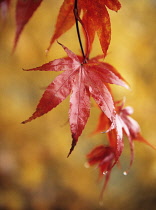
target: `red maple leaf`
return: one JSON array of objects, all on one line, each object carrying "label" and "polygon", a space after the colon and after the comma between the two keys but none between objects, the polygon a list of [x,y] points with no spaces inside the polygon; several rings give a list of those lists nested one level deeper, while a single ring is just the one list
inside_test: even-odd
[{"label": "red maple leaf", "polygon": [[59,14],[57,18],[57,22],[56,22],[54,35],[52,37],[50,43],[50,45],[47,50],[49,50],[51,46],[54,42],[55,41],[63,34],[71,28],[75,23],[74,12],[73,13],[74,5],[74,0],[64,0],[64,1],[59,11]]},{"label": "red maple leaf", "polygon": [[39,6],[41,4],[42,0],[18,0],[16,6],[16,32],[14,41],[14,45],[13,49],[15,49],[21,33],[24,27],[27,23],[36,10]]},{"label": "red maple leaf", "polygon": [[[103,194],[106,187],[110,178],[111,171],[114,166],[118,161],[123,149],[123,133],[125,133],[128,138],[130,144],[131,152],[131,158],[130,165],[131,167],[134,157],[134,147],[133,142],[134,140],[138,141],[143,142],[155,149],[156,149],[156,148],[143,138],[140,133],[140,127],[138,123],[132,118],[129,115],[133,114],[133,110],[130,106],[123,108],[124,104],[124,101],[116,101],[115,104],[116,116],[114,122],[114,129],[110,130],[107,134],[109,142],[109,146],[101,145],[95,148],[88,154],[87,155],[87,161],[90,167],[91,166],[97,165],[99,169],[99,178],[102,178],[104,174],[105,179],[103,187],[101,193],[100,198],[102,201]],[[101,112],[99,119],[98,125],[96,129],[93,133],[98,133],[109,129],[112,123],[111,122],[106,115],[105,116],[103,112]],[[126,175],[128,171],[124,171],[124,175]]]},{"label": "red maple leaf", "polygon": [[111,37],[111,27],[110,18],[106,7],[107,7],[112,10],[117,11],[120,9],[121,5],[118,0],[95,0],[97,1],[91,0],[93,1],[87,0],[81,0],[80,3],[80,8],[82,8],[83,12],[83,16],[82,21],[86,30],[87,31],[90,43],[90,47],[89,51],[90,53],[91,47],[95,37],[95,33],[97,33],[101,46],[101,47],[105,57],[109,46]]},{"label": "red maple leaf", "polygon": [[[112,10],[117,11],[120,9],[121,5],[118,0],[84,0],[79,0],[78,3],[78,11],[79,15],[83,11],[82,20],[83,24],[88,35],[90,47],[88,54],[90,52],[93,41],[94,41],[95,33],[97,33],[104,55],[106,55],[107,50],[110,42],[111,36],[111,29],[110,18],[106,7],[107,7]],[[54,41],[58,39],[59,37],[73,26],[75,22],[74,13],[73,15],[74,4],[74,0],[64,0],[64,1],[60,9],[56,24],[55,29],[54,35],[52,36],[48,50],[49,50]],[[89,47],[88,45],[87,48]]]},{"label": "red maple leaf", "polygon": [[115,114],[114,113],[114,104],[110,93],[107,87],[107,83],[115,84],[123,86],[127,88],[127,84],[123,80],[119,73],[109,64],[102,62],[97,61],[97,58],[89,60],[87,63],[84,63],[82,57],[77,56],[66,47],[62,45],[62,46],[69,57],[54,60],[39,67],[28,70],[53,71],[63,71],[63,73],[56,77],[54,81],[48,86],[41,99],[35,111],[31,117],[27,120],[22,123],[28,122],[34,119],[43,115],[51,110],[59,104],[71,93],[70,99],[69,122],[72,135],[72,145],[69,154],[71,153],[75,146],[87,122],[90,112],[90,95],[94,98],[96,102],[107,117],[113,122]]},{"label": "red maple leaf", "polygon": [[[143,142],[155,149],[156,149],[153,145],[151,145],[148,141],[143,138],[140,132],[140,127],[138,123],[134,119],[129,116],[130,115],[133,113],[133,108],[129,106],[124,108],[123,109],[124,103],[124,101],[118,101],[116,102],[115,103],[116,115],[114,123],[115,123],[115,128],[113,129],[109,132],[107,134],[110,145],[112,147],[116,150],[116,161],[117,161],[122,152],[124,146],[123,141],[123,133],[127,136],[129,141],[131,153],[131,157],[130,166],[132,165],[134,157],[134,140],[138,141]],[[101,112],[99,119],[98,125],[96,129],[93,133],[96,133],[101,132],[108,129],[111,124],[110,120]]]},{"label": "red maple leaf", "polygon": [[106,187],[110,178],[111,172],[113,165],[113,163],[115,159],[115,152],[113,147],[101,145],[92,150],[88,155],[87,153],[87,163],[91,166],[97,165],[99,169],[99,176],[100,180],[104,175],[105,179],[104,184],[101,192],[100,199],[102,201],[103,194]]}]

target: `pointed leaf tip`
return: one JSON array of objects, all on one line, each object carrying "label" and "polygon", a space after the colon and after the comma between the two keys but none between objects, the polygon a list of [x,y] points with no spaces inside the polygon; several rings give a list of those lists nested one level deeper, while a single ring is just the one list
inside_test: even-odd
[{"label": "pointed leaf tip", "polygon": [[72,0],[64,0],[60,9],[59,12],[56,23],[55,28],[54,34],[53,35],[50,41],[50,43],[47,49],[49,50],[47,51],[49,51],[53,43],[63,34],[67,31],[74,25],[75,21],[73,10],[74,5],[74,1]]},{"label": "pointed leaf tip", "polygon": [[32,116],[26,120],[21,122],[21,124],[25,124],[31,121],[37,117]]},{"label": "pointed leaf tip", "polygon": [[74,149],[76,145],[77,141],[74,139],[73,139],[70,150],[67,156],[67,158],[68,158]]}]

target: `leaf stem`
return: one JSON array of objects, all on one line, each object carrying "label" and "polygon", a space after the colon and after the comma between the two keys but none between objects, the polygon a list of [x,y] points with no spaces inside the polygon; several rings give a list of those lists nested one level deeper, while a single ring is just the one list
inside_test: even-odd
[{"label": "leaf stem", "polygon": [[[75,0],[74,4],[74,8],[73,10],[75,18],[76,26],[77,33],[80,46],[84,60],[83,62],[86,63],[88,59],[89,54],[90,44],[88,33],[82,21],[79,16],[78,5],[78,0]],[[85,33],[86,43],[86,54],[84,51],[81,38],[80,33],[79,27],[79,23],[81,24]]]},{"label": "leaf stem", "polygon": [[80,46],[83,57],[85,59],[86,56],[85,55],[83,47],[81,38],[80,33],[78,21],[79,22],[78,6],[78,0],[75,0],[74,6],[74,10],[73,10],[75,18],[76,26],[77,34]]}]

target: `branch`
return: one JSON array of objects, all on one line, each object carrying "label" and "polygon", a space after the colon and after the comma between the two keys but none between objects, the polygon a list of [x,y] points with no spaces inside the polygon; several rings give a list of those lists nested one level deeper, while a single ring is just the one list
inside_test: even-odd
[{"label": "branch", "polygon": [[[89,55],[89,50],[88,50],[90,47],[89,37],[88,34],[87,30],[86,30],[84,25],[82,21],[79,16],[78,5],[78,0],[75,0],[74,5],[74,10],[73,10],[75,18],[76,26],[77,33],[80,46],[84,60],[84,64],[87,60]],[[87,46],[86,49],[86,53],[84,53],[84,51],[81,38],[80,34],[79,25],[78,23],[80,23],[82,26],[84,30],[87,43],[86,46]]]}]

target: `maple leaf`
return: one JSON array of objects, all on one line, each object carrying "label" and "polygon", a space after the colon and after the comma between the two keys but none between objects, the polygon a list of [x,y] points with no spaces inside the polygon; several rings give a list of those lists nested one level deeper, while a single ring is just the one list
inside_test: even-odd
[{"label": "maple leaf", "polygon": [[100,196],[100,200],[102,201],[103,194],[106,187],[110,178],[111,172],[113,166],[114,158],[115,160],[115,155],[114,148],[109,146],[100,145],[92,150],[88,155],[87,153],[87,163],[91,166],[97,165],[99,169],[99,177],[100,179],[104,177],[102,176],[105,176],[105,180]]},{"label": "maple leaf", "polygon": [[[88,54],[89,54],[93,42],[95,37],[95,36],[96,31],[99,38],[99,40],[105,57],[109,44],[110,44],[111,34],[111,29],[110,18],[106,7],[114,11],[118,11],[120,9],[121,5],[118,0],[84,0],[79,0],[78,7],[78,11],[79,15],[83,11],[82,17],[82,21],[87,32],[90,43],[90,48]],[[59,37],[73,26],[75,22],[75,18],[73,14],[74,4],[74,0],[64,0],[64,1],[60,9],[55,28],[55,30],[54,34],[51,39],[48,49],[49,50],[54,41],[59,38]],[[86,47],[89,48],[89,46]]]},{"label": "maple leaf", "polygon": [[6,19],[7,15],[11,0],[0,0],[0,15],[3,21]]},{"label": "maple leaf", "polygon": [[[113,129],[109,132],[107,134],[110,145],[112,147],[116,150],[116,161],[117,161],[122,152],[123,148],[123,132],[128,138],[130,146],[131,154],[130,166],[132,165],[134,157],[134,140],[139,141],[145,143],[155,149],[156,149],[156,147],[155,147],[148,142],[148,141],[143,138],[140,132],[140,127],[138,123],[134,119],[129,116],[130,115],[133,113],[133,108],[129,106],[123,108],[124,104],[124,101],[117,101],[116,103],[115,101],[116,116],[114,124],[115,124],[115,129]],[[104,131],[102,130],[107,130],[111,124],[110,120],[101,112],[99,119],[98,125],[96,129],[93,133],[96,133]]]},{"label": "maple leaf", "polygon": [[[140,127],[138,123],[132,118],[130,116],[133,112],[133,111],[132,107],[128,106],[124,108],[123,109],[124,103],[124,101],[116,101],[115,103],[116,115],[114,122],[114,129],[110,130],[107,134],[109,142],[109,146],[101,145],[95,148],[88,154],[87,155],[87,163],[91,166],[97,165],[99,169],[99,178],[102,178],[104,174],[105,175],[105,179],[103,187],[100,196],[100,200],[102,200],[103,194],[106,187],[110,178],[112,167],[113,169],[114,165],[118,163],[120,155],[121,155],[123,148],[123,133],[125,133],[128,138],[130,145],[131,151],[131,155],[130,166],[132,165],[134,157],[134,147],[133,142],[134,140],[138,141],[143,142],[155,149],[156,149],[156,147],[155,147],[142,137],[140,133]],[[99,119],[98,125],[96,129],[92,134],[98,133],[103,131],[104,130],[108,130],[111,125],[111,122],[106,115],[105,116],[103,112],[101,112]],[[128,170],[123,173],[123,174],[127,176]]]},{"label": "maple leaf", "polygon": [[57,77],[55,79],[47,88],[44,93],[35,111],[31,117],[27,120],[22,123],[28,122],[34,119],[43,115],[51,110],[59,104],[71,93],[70,99],[69,122],[73,140],[71,148],[69,154],[71,153],[75,146],[87,122],[90,112],[90,96],[92,96],[101,109],[110,120],[112,122],[114,119],[114,104],[110,93],[107,87],[107,83],[115,84],[123,86],[127,88],[127,84],[123,81],[121,76],[115,70],[111,65],[103,62],[95,62],[95,59],[92,59],[86,63],[84,63],[82,58],[76,55],[66,47],[62,45],[68,57],[52,61],[41,66],[36,68],[30,69],[28,71],[34,70],[47,71],[65,71]]},{"label": "maple leaf", "polygon": [[21,33],[24,27],[27,23],[36,10],[39,6],[41,4],[42,0],[17,0],[16,7],[16,32],[14,41],[14,45],[13,50],[15,49]]},{"label": "maple leaf", "polygon": [[110,19],[106,6],[110,9],[116,11],[117,11],[120,9],[121,5],[118,0],[95,0],[97,1],[91,0],[93,1],[87,0],[85,1],[81,0],[80,3],[80,8],[82,8],[83,12],[83,16],[82,21],[86,30],[88,33],[89,38],[90,42],[90,46],[89,53],[91,49],[91,47],[95,37],[95,33],[97,33],[101,46],[101,47],[105,57],[109,46],[111,37],[111,26]]},{"label": "maple leaf", "polygon": [[56,40],[63,34],[67,31],[75,24],[75,20],[73,11],[74,5],[74,1],[72,0],[65,0],[62,5],[59,11],[59,13],[55,27],[55,30],[54,34],[51,39],[50,44],[47,50],[49,50],[51,46],[54,42]]}]

